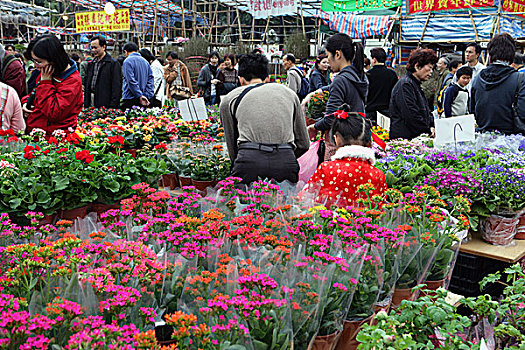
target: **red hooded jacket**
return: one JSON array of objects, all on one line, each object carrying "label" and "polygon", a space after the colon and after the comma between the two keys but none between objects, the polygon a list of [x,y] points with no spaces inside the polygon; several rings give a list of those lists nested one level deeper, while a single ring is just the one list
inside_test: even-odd
[{"label": "red hooded jacket", "polygon": [[[40,81],[40,76],[37,83],[33,111],[28,117],[26,133],[30,133],[35,128],[39,128],[46,131],[47,135],[51,135],[53,131],[60,129],[68,132],[69,128],[76,129],[78,114],[81,112],[84,100],[83,95],[81,78],[75,63],[72,60],[71,67],[62,73],[59,77],[55,77],[51,80]],[[22,103],[27,102],[27,98],[24,98]]]}]

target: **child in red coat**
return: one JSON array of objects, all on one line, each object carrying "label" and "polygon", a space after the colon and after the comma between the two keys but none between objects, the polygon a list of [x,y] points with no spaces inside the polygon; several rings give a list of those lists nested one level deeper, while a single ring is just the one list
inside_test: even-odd
[{"label": "child in red coat", "polygon": [[340,206],[356,205],[357,198],[366,198],[365,194],[357,192],[358,187],[363,184],[372,184],[374,188],[370,196],[383,193],[387,188],[384,172],[374,167],[375,159],[374,151],[372,147],[371,125],[365,118],[356,113],[351,113],[344,111],[337,111],[330,133],[333,143],[337,146],[337,150],[331,161],[322,163],[307,184],[305,191],[316,194],[316,201],[327,206],[334,204]]}]

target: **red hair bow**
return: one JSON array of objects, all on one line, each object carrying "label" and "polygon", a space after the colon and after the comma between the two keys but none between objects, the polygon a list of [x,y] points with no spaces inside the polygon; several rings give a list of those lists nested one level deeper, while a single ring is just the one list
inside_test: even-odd
[{"label": "red hair bow", "polygon": [[344,111],[340,110],[337,110],[334,114],[335,118],[345,120],[348,118],[348,113]]}]

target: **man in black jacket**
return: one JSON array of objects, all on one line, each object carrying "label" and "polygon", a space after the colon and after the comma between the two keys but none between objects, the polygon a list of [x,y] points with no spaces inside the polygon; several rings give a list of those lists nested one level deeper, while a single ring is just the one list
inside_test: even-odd
[{"label": "man in black jacket", "polygon": [[483,70],[473,79],[471,91],[471,110],[474,114],[479,131],[497,131],[507,134],[525,133],[525,77],[510,65],[513,61],[516,49],[514,40],[507,32],[493,37],[487,47],[491,62],[489,66]]},{"label": "man in black jacket", "polygon": [[104,37],[98,36],[91,39],[91,50],[94,57],[92,61],[88,63],[86,78],[84,84],[85,107],[96,107],[119,108],[122,88],[122,76],[120,64],[106,52],[106,41]]},{"label": "man in black jacket", "polygon": [[397,74],[391,69],[385,66],[386,58],[387,58],[385,50],[382,48],[374,48],[370,51],[372,68],[367,73],[369,84],[366,108],[366,117],[373,121],[375,123],[377,123],[377,111],[389,118],[389,105],[392,91],[398,80]]}]

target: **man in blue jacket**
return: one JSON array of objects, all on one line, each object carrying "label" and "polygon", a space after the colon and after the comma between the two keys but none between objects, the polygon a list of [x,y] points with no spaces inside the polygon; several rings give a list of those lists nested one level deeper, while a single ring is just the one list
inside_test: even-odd
[{"label": "man in blue jacket", "polygon": [[154,94],[154,79],[152,70],[149,63],[138,53],[138,45],[132,42],[128,42],[123,48],[126,58],[123,64],[122,69],[123,82],[122,89],[122,98],[121,109],[127,109],[136,106],[141,106],[145,107],[149,106],[150,102]]},{"label": "man in blue jacket", "polygon": [[487,46],[491,60],[491,64],[473,79],[471,94],[471,109],[474,113],[479,131],[497,131],[507,134],[523,133],[525,124],[525,78],[509,64],[513,62],[516,49],[514,39],[507,33],[494,36]]}]

